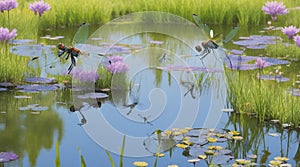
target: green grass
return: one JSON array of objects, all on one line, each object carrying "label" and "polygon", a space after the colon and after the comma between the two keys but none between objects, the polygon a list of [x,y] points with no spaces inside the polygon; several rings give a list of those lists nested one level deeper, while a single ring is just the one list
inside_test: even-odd
[{"label": "green grass", "polygon": [[[204,22],[211,24],[226,24],[230,25],[234,22],[239,22],[240,25],[258,25],[265,24],[271,18],[262,12],[261,8],[266,1],[256,0],[249,1],[245,0],[224,0],[220,1],[200,0],[179,0],[175,1],[171,0],[131,0],[127,1],[115,0],[110,1],[102,0],[91,0],[87,2],[83,0],[79,0],[75,2],[66,0],[62,1],[58,0],[48,0],[45,2],[51,5],[51,10],[46,12],[40,19],[41,19],[40,29],[50,28],[54,27],[71,26],[78,25],[83,22],[100,25],[120,16],[123,15],[134,12],[149,11],[158,11],[167,12],[181,16],[192,21],[191,14],[196,13],[201,17]],[[34,33],[32,31],[33,25],[37,26],[38,15],[36,16],[27,8],[30,2],[23,0],[19,0],[19,7],[10,11],[11,27],[16,27],[22,35],[31,37]],[[299,25],[299,12],[296,10],[292,10],[288,15],[278,17],[278,22],[282,24],[294,24]],[[286,0],[284,3],[287,8],[292,8],[299,4],[300,0]]]},{"label": "green grass", "polygon": [[[230,75],[230,78],[228,78],[229,89],[228,94],[230,102],[235,111],[252,115],[254,113],[258,119],[258,120],[262,122],[266,120],[277,119],[282,123],[292,123],[297,127],[300,121],[300,117],[299,113],[300,109],[299,97],[293,96],[288,92],[288,88],[297,87],[297,85],[292,86],[294,81],[292,78],[292,81],[287,83],[280,83],[276,81],[268,81],[260,80],[256,77],[257,75],[257,71],[248,71],[244,72],[233,72],[237,75]],[[267,68],[263,70],[267,73]],[[229,74],[232,72],[228,71],[226,72]]]}]

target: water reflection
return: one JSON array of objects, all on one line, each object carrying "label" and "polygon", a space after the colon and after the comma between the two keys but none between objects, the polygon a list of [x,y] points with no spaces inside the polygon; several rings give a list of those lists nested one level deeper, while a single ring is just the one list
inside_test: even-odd
[{"label": "water reflection", "polygon": [[[63,122],[58,113],[54,112],[50,109],[46,111],[41,111],[41,114],[37,115],[34,115],[27,111],[20,111],[18,107],[24,106],[35,103],[51,107],[56,102],[54,98],[50,99],[46,97],[57,97],[56,96],[55,92],[45,92],[32,94],[28,93],[21,93],[14,91],[9,91],[5,92],[1,92],[1,102],[0,100],[1,111],[5,111],[6,113],[0,115],[1,119],[1,124],[3,124],[0,135],[0,145],[1,151],[9,151],[17,153],[22,160],[27,155],[31,166],[36,166],[36,161],[38,157],[41,150],[46,149],[48,150],[52,148],[53,145],[56,140],[61,141],[63,137]],[[14,95],[24,94],[28,95],[33,98],[27,99],[15,99]]]}]

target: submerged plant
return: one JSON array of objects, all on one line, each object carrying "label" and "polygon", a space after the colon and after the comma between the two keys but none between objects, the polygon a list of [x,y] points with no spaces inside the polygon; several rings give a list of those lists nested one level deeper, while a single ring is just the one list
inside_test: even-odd
[{"label": "submerged plant", "polygon": [[277,2],[276,0],[271,2],[267,2],[266,1],[265,6],[262,7],[263,12],[266,14],[271,15],[273,21],[276,21],[277,19],[277,15],[284,15],[288,13],[289,12],[287,8],[286,10],[285,4],[284,6],[283,2]]},{"label": "submerged plant", "polygon": [[297,27],[290,25],[292,26],[282,28],[281,31],[283,34],[287,35],[287,36],[290,41],[293,37],[294,36],[300,31],[300,29],[296,28]]}]

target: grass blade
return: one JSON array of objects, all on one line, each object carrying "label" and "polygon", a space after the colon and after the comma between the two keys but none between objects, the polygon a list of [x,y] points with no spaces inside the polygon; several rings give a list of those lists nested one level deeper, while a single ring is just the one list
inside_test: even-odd
[{"label": "grass blade", "polygon": [[122,167],[123,167],[123,161],[125,146],[125,140],[126,136],[123,137],[123,138],[121,151],[120,152],[120,162],[119,166]]},{"label": "grass blade", "polygon": [[111,167],[115,167],[115,164],[113,159],[109,152],[110,151],[105,150],[106,153],[110,161],[111,165]]},{"label": "grass blade", "polygon": [[56,157],[55,161],[56,167],[60,167],[60,158],[59,145],[58,140],[56,143]]},{"label": "grass blade", "polygon": [[83,156],[82,157],[82,153],[80,156],[81,160],[81,167],[86,167],[86,163]]}]

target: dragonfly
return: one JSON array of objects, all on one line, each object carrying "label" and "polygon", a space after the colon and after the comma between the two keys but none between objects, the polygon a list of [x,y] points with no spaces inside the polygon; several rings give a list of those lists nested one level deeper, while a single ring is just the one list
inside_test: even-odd
[{"label": "dragonfly", "polygon": [[[200,58],[201,60],[205,58],[210,52],[215,52],[213,51],[219,48],[225,43],[229,42],[237,33],[239,28],[240,27],[236,26],[226,35],[224,39],[223,40],[223,35],[221,34],[214,35],[213,30],[209,28],[205,23],[204,25],[197,14],[193,14],[193,18],[195,22],[198,27],[205,31],[205,32],[209,38],[209,40],[207,41],[202,42],[200,45],[196,45],[195,48],[195,49],[201,54],[197,56],[201,56]],[[220,41],[220,44],[218,44],[217,39]],[[228,59],[230,60],[227,54],[225,54]]]},{"label": "dragonfly", "polygon": [[[77,64],[79,59],[80,54],[81,55],[87,55],[87,52],[91,52],[89,51],[83,51],[79,48],[87,42],[89,33],[89,28],[87,23],[82,23],[75,34],[71,43],[71,46],[67,46],[63,43],[59,43],[56,48],[58,49],[58,53],[57,55],[53,54],[55,52],[49,51],[46,52],[44,57],[42,56],[36,56],[32,58],[28,64],[29,67],[32,67],[37,68],[36,65],[39,60],[40,62],[40,67],[45,69],[46,72],[54,75],[64,73],[66,66],[66,62],[70,59],[69,67],[66,70],[69,75]],[[99,54],[97,55],[101,56],[105,55]]]},{"label": "dragonfly", "polygon": [[65,59],[65,60],[71,59],[71,63],[69,67],[68,68],[68,73],[69,75],[76,64],[76,60],[82,52],[78,49],[79,48],[73,47],[77,44],[83,44],[87,42],[89,30],[88,25],[87,23],[82,23],[77,31],[74,36],[72,43],[73,46],[66,46],[65,44],[61,43],[58,44],[57,47],[59,50],[58,57],[64,57]]}]

